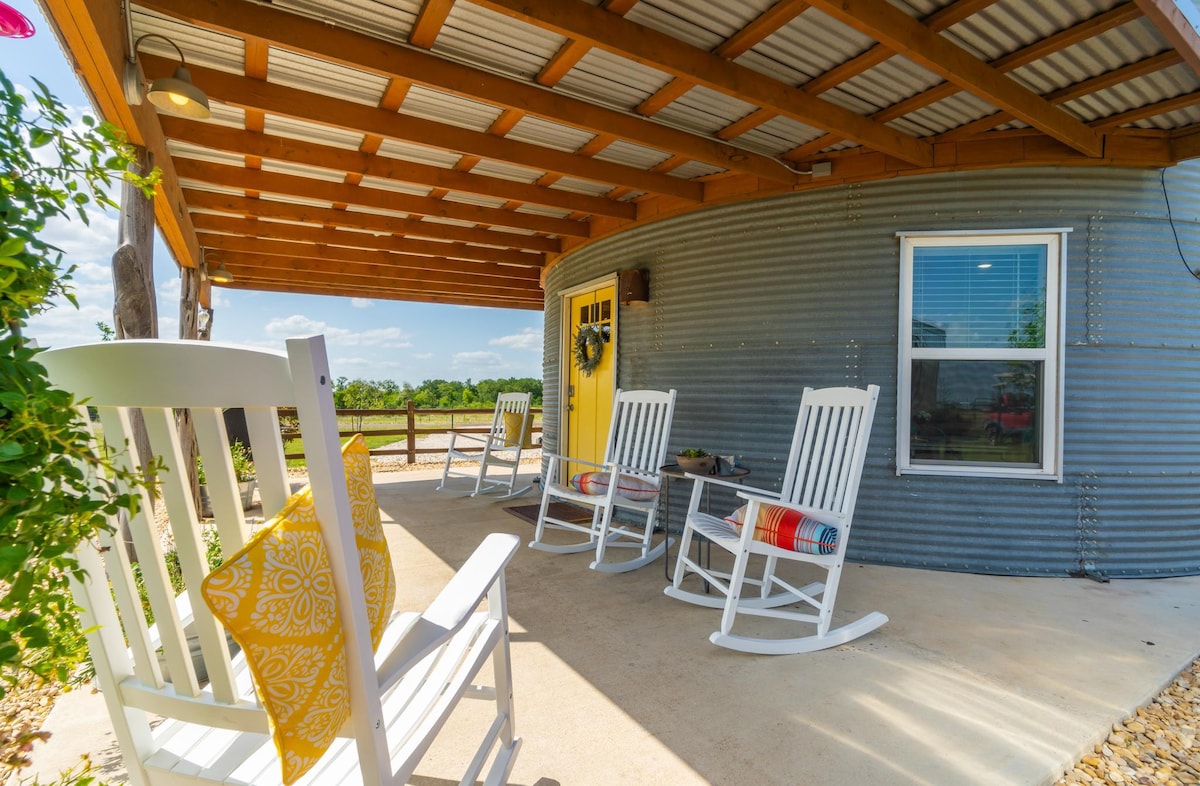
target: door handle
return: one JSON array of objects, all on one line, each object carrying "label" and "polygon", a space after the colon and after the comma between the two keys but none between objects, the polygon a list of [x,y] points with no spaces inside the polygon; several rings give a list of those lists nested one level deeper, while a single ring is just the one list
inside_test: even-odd
[{"label": "door handle", "polygon": [[567,408],[568,412],[573,412],[575,408],[573,403],[568,403]]}]

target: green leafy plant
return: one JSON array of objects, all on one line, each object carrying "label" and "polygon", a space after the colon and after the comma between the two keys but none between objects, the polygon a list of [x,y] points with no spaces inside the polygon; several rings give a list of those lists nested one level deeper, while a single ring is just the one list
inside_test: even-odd
[{"label": "green leafy plant", "polygon": [[109,455],[99,457],[91,451],[91,435],[76,415],[78,404],[69,393],[51,387],[35,350],[21,333],[29,318],[64,300],[78,308],[70,286],[72,268],[64,265],[63,252],[43,238],[46,222],[52,218],[89,222],[88,208],[95,204],[115,206],[105,191],[121,179],[131,180],[149,196],[158,174],[142,178],[126,171],[136,157],[116,127],[84,117],[77,126],[61,103],[39,81],[29,99],[0,70],[0,490],[0,698],[25,672],[64,683],[85,653],[67,577],[82,575],[72,550],[108,527],[111,518],[137,509],[142,476],[120,470]]},{"label": "green leafy plant", "polygon": [[[236,439],[230,446],[230,452],[236,479],[240,482],[252,480],[256,478],[254,465],[248,448]],[[197,465],[199,484],[206,484],[206,477],[203,466],[202,459],[198,458]]]},{"label": "green leafy plant", "polygon": [[676,455],[688,458],[702,458],[710,455],[710,453],[706,450],[698,448],[689,448],[678,452]]}]

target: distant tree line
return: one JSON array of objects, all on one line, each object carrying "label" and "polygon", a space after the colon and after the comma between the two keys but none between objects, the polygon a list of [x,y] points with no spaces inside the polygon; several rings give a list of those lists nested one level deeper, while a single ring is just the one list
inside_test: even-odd
[{"label": "distant tree line", "polygon": [[493,407],[499,394],[507,392],[528,392],[532,394],[532,406],[541,408],[543,391],[541,379],[524,378],[487,379],[473,382],[469,379],[465,381],[427,380],[414,387],[407,383],[402,386],[391,380],[351,380],[341,377],[336,380],[333,392],[335,406],[340,409],[403,409],[411,399],[416,408],[427,409],[484,408]]}]

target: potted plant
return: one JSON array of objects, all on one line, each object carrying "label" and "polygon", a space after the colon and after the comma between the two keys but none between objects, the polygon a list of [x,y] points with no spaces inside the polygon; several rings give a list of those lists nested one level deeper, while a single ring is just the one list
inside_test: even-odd
[{"label": "potted plant", "polygon": [[716,464],[716,457],[706,450],[697,448],[689,448],[676,453],[676,461],[682,471],[698,474],[713,474]]},{"label": "potted plant", "polygon": [[[254,465],[248,448],[239,441],[235,440],[230,446],[230,453],[236,479],[239,485],[239,489],[243,510],[249,510],[253,505],[253,496],[256,485],[256,478]],[[201,512],[202,516],[212,516],[211,503],[207,488],[205,473],[202,460],[197,458],[197,470],[200,487]]]}]

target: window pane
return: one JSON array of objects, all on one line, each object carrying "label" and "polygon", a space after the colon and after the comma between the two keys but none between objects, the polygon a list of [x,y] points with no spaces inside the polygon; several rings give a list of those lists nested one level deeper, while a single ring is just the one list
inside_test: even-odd
[{"label": "window pane", "polygon": [[1040,426],[1044,416],[1041,397],[1043,362],[918,360],[912,362],[910,453],[913,463],[942,463],[1036,465],[1041,462]]},{"label": "window pane", "polygon": [[979,246],[917,247],[913,249],[913,347],[974,348],[1044,348],[1047,248],[1044,244]]}]

